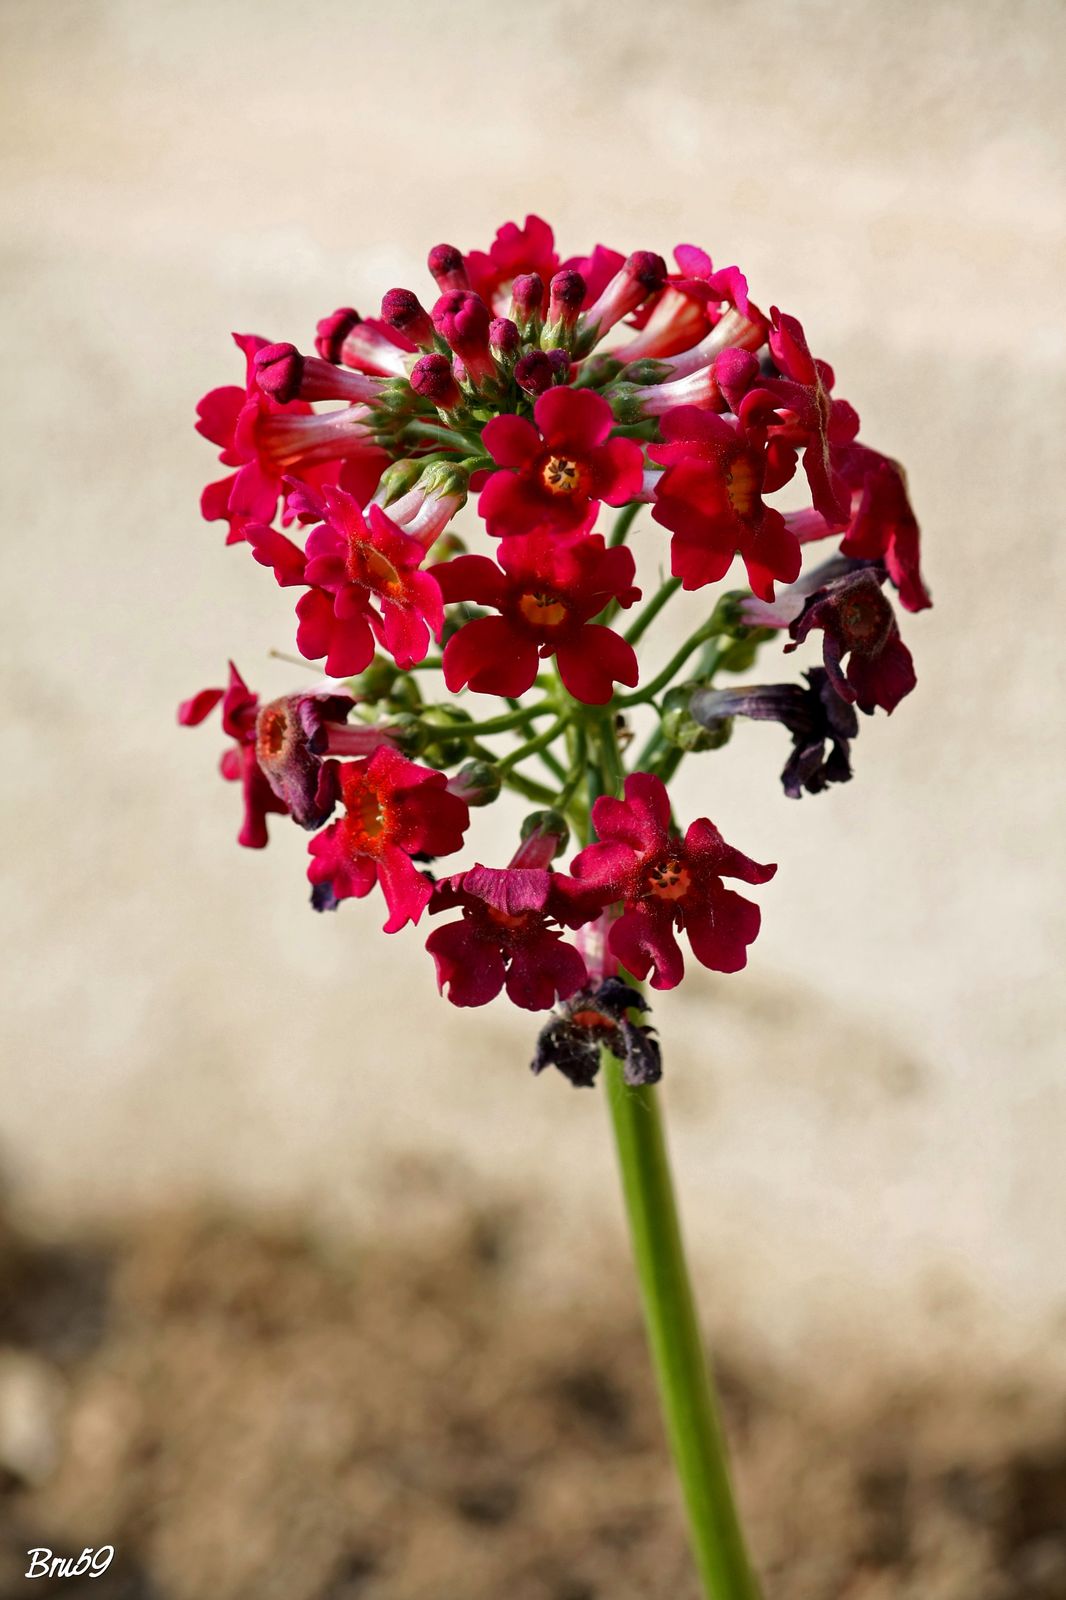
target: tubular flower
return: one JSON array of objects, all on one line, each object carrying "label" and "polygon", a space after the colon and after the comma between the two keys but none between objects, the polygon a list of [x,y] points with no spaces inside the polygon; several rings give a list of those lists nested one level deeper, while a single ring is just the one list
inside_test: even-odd
[{"label": "tubular flower", "polygon": [[852,516],[840,548],[844,556],[884,561],[888,576],[899,592],[900,602],[906,610],[917,613],[933,604],[920,572],[920,530],[909,501],[905,474],[900,464],[863,445],[849,442],[833,452],[834,466],[852,495]]},{"label": "tubular flower", "polygon": [[850,741],[858,736],[859,722],[853,705],[841,697],[825,669],[817,667],[806,673],[807,689],[792,683],[723,690],[698,689],[689,701],[689,713],[701,727],[712,731],[723,727],[735,716],[779,722],[792,734],[793,750],[781,774],[782,787],[790,798],[800,798],[803,791],[816,795],[831,784],[849,781],[852,776],[850,761]]},{"label": "tubular flower", "polygon": [[260,849],[268,844],[266,817],[269,813],[285,814],[289,809],[287,803],[275,793],[258,763],[256,754],[258,698],[248,687],[231,661],[228,687],[202,690],[179,706],[177,716],[180,725],[198,726],[221,701],[223,730],[235,743],[223,754],[220,764],[221,775],[228,781],[242,783],[244,813],[237,843],[247,848]]},{"label": "tubular flower", "polygon": [[420,918],[433,893],[429,879],[414,865],[413,857],[424,861],[459,850],[470,818],[466,802],[448,790],[445,774],[410,761],[390,746],[381,746],[371,757],[340,765],[339,786],[344,815],[311,840],[308,876],[312,884],[312,903],[316,910],[335,909],[343,898],[363,898],[379,883],[390,914],[383,930],[391,933]]},{"label": "tubular flower", "polygon": [[554,1065],[575,1087],[591,1087],[598,1073],[604,1047],[623,1063],[623,1079],[629,1085],[652,1084],[662,1077],[661,1050],[653,1027],[631,1021],[626,1013],[631,1010],[645,1014],[649,1008],[644,996],[617,977],[608,977],[595,990],[583,990],[572,996],[541,1030],[531,1068],[535,1075]]},{"label": "tubular flower", "polygon": [[[917,684],[911,653],[901,639],[892,606],[882,592],[883,575],[866,566],[833,580],[812,594],[789,630],[792,641],[785,652],[795,649],[814,628],[823,630],[824,666],[838,694],[870,715],[878,705],[890,713]],[[849,656],[846,671],[842,668],[842,657]]]},{"label": "tubular flower", "polygon": [[747,947],[759,933],[760,909],[722,884],[726,875],[755,885],[767,882],[777,870],[775,865],[760,865],[727,845],[711,822],[701,818],[691,824],[683,838],[671,830],[669,797],[661,779],[640,771],[625,778],[624,800],[601,796],[593,806],[592,819],[599,841],[585,848],[573,861],[571,870],[580,887],[605,904],[622,901],[623,913],[610,927],[607,945],[624,968],[658,989],[671,989],[682,979],[685,963],[674,930],[684,929],[696,959],[714,971],[734,972],[746,965]]},{"label": "tubular flower", "polygon": [[[357,401],[325,414],[314,414],[308,398],[297,398],[302,384],[292,373],[308,365],[291,346],[271,345],[257,336],[234,334],[234,340],[245,355],[247,367],[246,389],[230,386],[210,391],[197,405],[197,431],[220,447],[220,462],[237,470],[204,488],[200,507],[206,521],[225,520],[229,526],[227,544],[244,541],[249,523],[269,523],[276,514],[285,478],[292,475],[317,488],[339,480],[356,493],[371,493],[388,458],[376,445],[369,406]],[[309,386],[322,385],[324,362],[313,364],[319,374]],[[255,364],[264,350],[277,358],[274,363]],[[337,398],[344,398],[343,384],[333,390]]]},{"label": "tubular flower", "polygon": [[632,319],[639,332],[636,338],[619,351],[620,358],[627,363],[650,358],[664,359],[690,349],[708,335],[718,323],[727,308],[735,308],[743,318],[753,322],[762,315],[749,305],[746,279],[736,266],[714,271],[710,256],[696,246],[678,245],[673,252],[680,271],[668,277],[659,296],[642,308]]},{"label": "tubular flower", "polygon": [[352,695],[332,687],[324,690],[297,693],[276,699],[258,708],[255,729],[255,757],[275,796],[298,824],[307,829],[319,829],[332,814],[338,796],[337,765],[324,757],[351,752],[351,740],[360,730],[347,728],[346,718],[354,702]]},{"label": "tubular flower", "polygon": [[591,391],[558,386],[540,394],[533,405],[533,422],[518,416],[496,416],[485,425],[482,441],[500,469],[490,475],[481,492],[478,508],[492,537],[516,535],[542,530],[565,534],[585,527],[598,501],[618,506],[640,495],[644,462],[640,446],[634,440],[609,436],[615,422],[608,402]]},{"label": "tubular flower", "polygon": [[625,608],[641,595],[633,585],[635,566],[631,552],[624,548],[608,549],[598,534],[571,541],[538,534],[504,540],[496,563],[481,555],[463,555],[432,569],[447,602],[470,601],[496,609],[501,615],[471,619],[447,642],[443,658],[444,679],[451,693],[464,688],[516,697],[532,687],[542,659],[555,656],[560,676],[570,694],[587,704],[605,704],[611,697],[615,681],[633,687],[639,671],[633,647],[609,628],[591,621],[612,599]]},{"label": "tubular flower", "polygon": [[671,570],[689,590],[723,578],[738,553],[744,561],[753,592],[765,601],[774,599],[774,581],[791,582],[800,573],[801,546],[780,512],[766,505],[762,496],[782,486],[791,474],[787,463],[768,454],[763,434],[746,430],[738,418],[730,419],[690,405],[666,413],[661,420],[662,444],[649,447],[650,458],[668,468],[658,482],[653,517],[672,531]]},{"label": "tubular flower", "polygon": [[435,929],[425,945],[436,965],[439,988],[453,1004],[463,1007],[480,1006],[495,998],[504,987],[512,1003],[529,1010],[545,1009],[572,994],[587,981],[586,967],[578,951],[562,939],[553,873],[545,868],[513,867],[494,869],[478,865],[469,871],[439,882],[432,893],[431,914],[461,908],[461,919]]}]

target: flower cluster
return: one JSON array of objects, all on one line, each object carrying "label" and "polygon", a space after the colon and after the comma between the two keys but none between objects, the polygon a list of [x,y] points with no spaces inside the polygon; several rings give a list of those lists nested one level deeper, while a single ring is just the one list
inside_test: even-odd
[{"label": "flower cluster", "polygon": [[[319,911],[380,892],[389,933],[426,918],[440,988],[456,1006],[481,1006],[503,991],[520,1008],[561,1007],[543,1032],[533,1069],[553,1064],[574,1083],[592,1083],[602,1045],[616,1053],[630,1082],[653,1082],[661,1063],[635,980],[668,990],[683,978],[684,950],[716,973],[741,969],[759,926],[759,907],[726,882],[761,885],[775,872],[729,846],[708,818],[676,825],[667,786],[685,755],[725,744],[738,717],[781,722],[793,741],[781,780],[792,798],[847,780],[860,716],[893,711],[916,681],[890,594],[910,613],[930,605],[903,468],[858,439],[859,419],[793,315],[755,305],[743,275],[688,244],[675,248],[673,269],[655,252],[606,249],[560,260],[550,226],[534,216],[502,227],[486,252],[436,245],[427,260],[437,293],[425,305],[411,288],[390,288],[373,318],[345,306],[320,320],[311,348],[238,334],[244,382],[213,390],[199,403],[197,428],[217,449],[225,474],[203,490],[202,511],[295,595],[296,649],[325,676],[312,686],[262,705],[231,666],[228,687],[204,690],[180,706],[179,721],[196,725],[220,705],[228,747],[221,772],[243,786],[242,845],[265,846],[268,815],[288,815],[308,831],[311,902]],[[712,596],[697,626],[657,673],[642,672],[635,647],[676,590],[703,591],[725,579],[739,559],[749,588]],[[507,866],[455,865],[476,808],[508,790],[535,804]],[[748,673],[761,649],[779,640],[785,655],[816,639],[822,656],[797,682],[719,686],[718,675]],[[643,507],[660,529],[670,573],[645,597],[627,538]],[[468,709],[486,695],[498,702],[486,717]],[[809,544],[824,552],[803,570]],[[626,629],[621,615],[645,601]],[[642,722],[645,740],[626,761]]]}]

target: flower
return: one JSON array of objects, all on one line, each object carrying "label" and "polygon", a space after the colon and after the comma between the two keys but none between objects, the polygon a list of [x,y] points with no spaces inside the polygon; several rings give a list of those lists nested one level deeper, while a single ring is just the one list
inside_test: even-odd
[{"label": "flower", "polygon": [[683,978],[684,962],[674,929],[684,929],[696,959],[713,970],[732,973],[746,965],[746,948],[757,935],[761,917],[757,906],[723,885],[723,875],[759,885],[773,877],[777,866],[758,864],[726,844],[713,824],[705,818],[692,822],[683,839],[670,826],[670,803],[664,783],[652,774],[637,772],[626,777],[623,800],[603,796],[593,805],[592,820],[599,841],[583,849],[570,866],[579,889],[604,904],[622,901],[624,911],[611,925],[607,945],[617,960],[638,979],[651,975],[652,988],[670,989]]},{"label": "flower", "polygon": [[555,249],[553,231],[547,223],[535,215],[528,215],[521,229],[515,222],[506,222],[498,230],[488,252],[469,251],[464,259],[470,285],[490,307],[505,306],[513,281],[521,276],[536,274],[546,283],[558,269],[559,263]]},{"label": "flower", "polygon": [[723,690],[702,687],[692,694],[688,706],[689,713],[702,728],[717,729],[737,715],[757,720],[772,720],[781,723],[792,735],[793,749],[780,777],[787,796],[800,799],[803,789],[812,794],[821,792],[830,784],[851,780],[850,741],[858,735],[859,723],[853,705],[841,697],[827,672],[820,667],[805,673],[808,688],[792,683]]},{"label": "flower", "polygon": [[323,690],[304,691],[274,699],[258,709],[255,728],[255,752],[258,763],[273,792],[298,824],[307,829],[320,829],[333,812],[338,796],[337,765],[323,757],[352,752],[353,741],[373,730],[347,727],[346,718],[354,702],[352,695],[332,686]]},{"label": "flower", "polygon": [[[275,516],[285,477],[292,474],[317,487],[340,481],[350,490],[368,499],[388,459],[376,445],[368,406],[356,400],[339,410],[315,415],[307,398],[278,399],[269,387],[272,381],[283,394],[298,391],[302,359],[291,346],[272,346],[256,335],[232,335],[246,358],[246,387],[217,387],[198,402],[196,430],[220,448],[219,461],[236,471],[204,488],[200,507],[206,521],[225,520],[229,526],[227,543],[244,541],[249,523],[268,524]],[[263,351],[292,353],[269,379],[270,363],[257,369],[256,358]],[[258,379],[261,370],[268,388],[261,388]],[[321,369],[315,366],[316,382],[322,383]]]},{"label": "flower", "polygon": [[644,1014],[649,1008],[642,994],[616,977],[608,977],[594,990],[581,990],[562,1005],[559,1014],[552,1017],[539,1034],[531,1069],[536,1074],[553,1065],[576,1087],[591,1087],[598,1073],[604,1047],[623,1063],[623,1080],[632,1086],[657,1082],[662,1076],[661,1050],[652,1027],[631,1021],[626,1012],[633,1009]]},{"label": "flower", "polygon": [[339,785],[344,814],[309,842],[312,903],[316,910],[335,909],[343,898],[366,896],[379,882],[390,913],[383,930],[392,933],[420,917],[432,894],[430,880],[414,866],[412,858],[427,859],[458,851],[469,823],[469,808],[460,797],[448,791],[445,774],[410,761],[390,746],[381,746],[370,757],[340,765]]},{"label": "flower", "polygon": [[909,500],[905,474],[899,463],[855,441],[833,450],[833,466],[852,493],[852,516],[840,548],[843,555],[866,559],[882,560],[906,610],[915,612],[933,605],[920,571],[920,530]]},{"label": "flower", "polygon": [[845,417],[858,421],[851,407],[830,398],[835,376],[830,365],[812,356],[800,321],[771,307],[770,351],[784,379],[760,379],[759,389],[770,396],[777,411],[785,410],[789,420],[777,433],[803,446],[803,462],[815,508],[830,521],[846,522],[848,513],[847,495],[834,477],[830,448],[834,409],[842,408]]},{"label": "flower", "polygon": [[774,599],[774,581],[791,582],[800,573],[801,547],[779,511],[766,505],[762,496],[782,486],[791,474],[788,463],[769,454],[761,431],[748,431],[738,418],[729,418],[692,406],[682,406],[663,415],[660,425],[664,443],[649,447],[649,457],[667,468],[657,484],[653,518],[671,530],[671,571],[690,590],[724,577],[738,552],[744,561],[753,592],[764,600]]},{"label": "flower", "polygon": [[226,781],[241,782],[244,808],[238,843],[246,848],[261,849],[268,844],[266,817],[269,813],[285,814],[289,808],[285,801],[275,794],[256,758],[256,728],[259,703],[257,695],[250,691],[234,664],[230,661],[228,687],[203,689],[179,706],[176,719],[182,726],[197,726],[221,703],[223,731],[234,741],[234,747],[226,751],[221,758],[220,770]]},{"label": "flower", "polygon": [[[788,631],[793,642],[784,649],[792,651],[815,629],[823,630],[823,660],[829,678],[842,699],[856,704],[869,715],[879,705],[889,713],[917,684],[911,654],[901,637],[892,607],[882,591],[883,573],[865,566],[832,581],[812,594]],[[846,673],[840,663],[848,655]]]},{"label": "flower", "polygon": [[607,626],[590,622],[612,600],[627,608],[641,595],[633,585],[635,566],[632,553],[624,547],[608,549],[599,534],[579,540],[562,540],[543,533],[504,539],[496,563],[481,555],[463,555],[432,569],[446,602],[471,601],[499,610],[499,617],[478,617],[465,623],[449,640],[443,654],[444,680],[452,693],[467,685],[478,692],[517,696],[531,688],[542,660],[554,655],[563,684],[573,696],[587,704],[605,704],[611,697],[615,681],[634,687],[639,676],[634,648]]},{"label": "flower", "polygon": [[483,428],[483,443],[501,470],[492,473],[481,491],[478,508],[491,536],[498,537],[547,530],[566,533],[585,526],[597,501],[619,506],[641,494],[644,456],[635,440],[608,437],[615,423],[608,402],[591,391],[556,386],[539,395],[534,405],[534,422],[511,414],[493,417]]},{"label": "flower", "polygon": [[631,320],[639,330],[637,337],[618,352],[620,359],[626,362],[650,358],[663,359],[687,350],[707,336],[721,319],[723,303],[735,308],[743,318],[754,321],[761,315],[749,306],[746,277],[734,266],[715,271],[710,256],[696,246],[681,244],[673,252],[680,271],[668,277],[659,296],[639,309]]},{"label": "flower", "polygon": [[[376,639],[405,670],[425,658],[431,637],[439,639],[443,625],[443,609],[437,580],[421,569],[426,546],[403,530],[378,505],[371,505],[364,516],[354,498],[339,488],[325,488],[321,498],[324,520],[309,533],[304,552],[278,532],[255,525],[247,533],[256,559],[274,569],[279,585],[306,584],[309,588],[297,604],[297,645],[308,659],[326,658],[326,671],[335,678],[360,673],[374,656]],[[428,533],[435,538],[435,523],[429,518]]]},{"label": "flower", "polygon": [[556,904],[555,874],[545,868],[513,867],[494,869],[480,865],[438,883],[433,892],[431,915],[461,907],[461,919],[436,928],[425,945],[435,962],[439,988],[455,1006],[466,1007],[485,1005],[504,989],[514,1004],[529,1010],[544,1009],[574,993],[587,979],[585,964],[577,951],[563,940],[558,920],[561,907]]}]

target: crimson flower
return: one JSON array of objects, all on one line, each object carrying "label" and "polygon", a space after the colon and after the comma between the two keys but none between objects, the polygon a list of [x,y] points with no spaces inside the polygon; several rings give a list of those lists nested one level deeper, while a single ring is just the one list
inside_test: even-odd
[{"label": "crimson flower", "polygon": [[634,313],[632,322],[640,331],[637,337],[618,352],[619,358],[627,362],[649,358],[664,359],[689,349],[710,333],[720,319],[723,304],[735,308],[745,320],[756,321],[761,314],[749,305],[746,279],[736,266],[714,270],[710,256],[698,247],[681,243],[673,251],[680,271],[668,277],[660,295]]},{"label": "crimson flower", "polygon": [[492,537],[515,535],[544,530],[563,534],[589,525],[596,502],[620,506],[641,494],[643,465],[642,449],[634,440],[608,437],[615,424],[610,404],[590,390],[555,387],[540,395],[534,405],[534,422],[514,415],[500,415],[491,419],[483,429],[483,443],[501,470],[491,473],[480,494],[478,509]]},{"label": "crimson flower", "polygon": [[390,912],[383,931],[394,932],[420,917],[432,894],[431,883],[412,861],[449,854],[461,848],[470,813],[466,803],[448,789],[445,774],[412,762],[389,746],[381,746],[370,757],[340,765],[339,786],[344,815],[311,840],[308,877],[312,884],[312,903],[316,910],[335,909],[343,898],[366,896],[379,882]]},{"label": "crimson flower", "polygon": [[425,659],[431,637],[439,639],[443,625],[442,598],[435,578],[420,568],[425,556],[424,544],[404,531],[377,505],[370,505],[365,516],[354,498],[339,488],[325,488],[320,496],[325,519],[308,534],[305,552],[275,530],[255,525],[247,531],[255,559],[274,568],[279,585],[308,584],[296,608],[299,624],[296,644],[308,659],[326,658],[326,670],[331,676],[342,677],[362,672],[373,658],[376,639],[404,670]]},{"label": "crimson flower", "polygon": [[206,521],[225,520],[228,524],[227,544],[245,540],[247,525],[269,523],[276,514],[285,478],[292,473],[316,488],[338,480],[363,499],[370,498],[388,458],[374,443],[367,406],[356,402],[329,413],[315,414],[307,399],[280,399],[259,385],[256,358],[261,351],[280,349],[256,335],[232,335],[246,359],[246,385],[215,388],[198,402],[196,431],[220,447],[220,463],[235,470],[204,488],[200,508]]},{"label": "crimson flower", "polygon": [[677,985],[684,973],[683,957],[674,932],[679,928],[686,932],[694,955],[705,967],[731,973],[746,965],[746,948],[758,934],[761,916],[757,906],[723,885],[723,875],[760,885],[776,873],[775,865],[760,865],[727,845],[714,825],[706,818],[692,822],[683,839],[671,829],[669,796],[661,779],[642,771],[626,777],[623,800],[603,796],[593,805],[592,820],[600,842],[589,845],[574,859],[571,870],[581,890],[607,904],[622,901],[623,913],[609,926],[608,947],[617,960],[635,976],[643,980],[650,972],[652,988],[668,989]]},{"label": "crimson flower", "polygon": [[555,248],[553,231],[547,222],[535,215],[528,215],[522,228],[515,222],[506,222],[498,230],[488,252],[472,251],[467,253],[464,260],[471,287],[490,306],[505,302],[514,279],[522,275],[537,274],[546,283],[558,269],[559,261]]},{"label": "crimson flower", "polygon": [[576,992],[588,979],[585,964],[577,950],[563,941],[558,921],[564,907],[556,902],[555,875],[548,869],[516,867],[493,869],[480,865],[438,883],[433,891],[431,914],[461,908],[461,919],[436,928],[425,945],[436,965],[439,988],[455,1006],[466,1007],[485,1005],[505,988],[512,1003],[529,1010],[545,1009]]},{"label": "crimson flower", "polygon": [[905,609],[912,612],[930,607],[932,602],[920,571],[920,530],[909,500],[904,472],[898,463],[865,445],[850,443],[833,450],[834,466],[854,497],[852,515],[840,552],[851,557],[883,561]]},{"label": "crimson flower", "polygon": [[476,691],[518,697],[533,685],[541,659],[555,655],[560,676],[569,693],[586,704],[606,704],[616,681],[631,687],[639,680],[634,648],[608,627],[591,621],[611,600],[626,608],[641,596],[633,584],[636,564],[627,547],[607,548],[601,535],[589,535],[582,539],[560,539],[544,533],[504,539],[496,563],[484,556],[463,555],[432,569],[446,602],[470,601],[496,609],[501,615],[468,620],[449,640],[442,655],[445,681],[452,694],[467,685]]},{"label": "crimson flower", "polygon": [[657,486],[653,518],[672,531],[671,570],[687,589],[695,589],[723,578],[737,553],[744,559],[752,591],[764,600],[774,599],[774,581],[791,582],[800,573],[801,546],[780,512],[766,505],[762,496],[782,486],[792,473],[788,456],[768,450],[763,430],[747,430],[738,418],[728,418],[692,405],[668,411],[661,419],[662,444],[649,446],[649,457],[667,468]]},{"label": "crimson flower", "polygon": [[831,400],[830,393],[835,379],[831,366],[812,356],[800,321],[771,307],[770,351],[783,379],[761,379],[758,388],[772,396],[776,410],[786,412],[789,421],[777,428],[777,433],[803,447],[803,463],[815,508],[830,521],[845,522],[848,514],[847,495],[834,478],[830,447],[836,413],[841,413],[857,431],[858,420],[848,403]]},{"label": "crimson flower", "polygon": [[[841,698],[856,704],[869,715],[879,705],[889,713],[917,684],[911,653],[903,642],[891,604],[881,590],[884,574],[871,567],[862,567],[831,581],[808,597],[805,606],[788,630],[793,642],[784,649],[791,652],[814,629],[824,630],[823,659],[829,678]],[[848,655],[846,672],[842,666],[842,657]]]},{"label": "crimson flower", "polygon": [[266,817],[269,813],[286,814],[289,808],[285,801],[275,794],[256,758],[256,735],[259,698],[249,689],[234,664],[230,661],[228,686],[203,689],[179,706],[177,716],[180,725],[199,726],[221,701],[223,730],[235,743],[221,757],[220,770],[224,779],[242,784],[244,811],[238,842],[246,848],[261,849],[268,844]]}]

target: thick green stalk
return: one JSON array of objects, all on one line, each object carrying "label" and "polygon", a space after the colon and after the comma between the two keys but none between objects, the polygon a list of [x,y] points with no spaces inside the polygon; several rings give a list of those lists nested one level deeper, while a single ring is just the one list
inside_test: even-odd
[{"label": "thick green stalk", "polygon": [[608,1051],[604,1052],[606,1085],[648,1335],[666,1427],[684,1497],[694,1558],[709,1600],[758,1600],[759,1590],[749,1562],[731,1487],[725,1442],[687,1269],[660,1110],[660,1089],[652,1086],[630,1087],[623,1082],[621,1063]]}]

